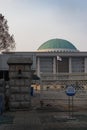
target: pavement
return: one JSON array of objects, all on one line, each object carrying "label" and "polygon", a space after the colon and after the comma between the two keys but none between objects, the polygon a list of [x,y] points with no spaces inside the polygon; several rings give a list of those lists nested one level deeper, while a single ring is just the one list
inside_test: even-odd
[{"label": "pavement", "polygon": [[[59,111],[59,110],[63,109],[65,110],[66,103],[65,105],[64,102],[65,101],[60,101],[59,99],[58,104],[58,111],[55,110],[57,109],[54,109],[49,106],[49,108],[45,107],[44,109],[40,110],[35,109],[39,106],[40,108],[40,95],[38,94],[32,98],[32,110],[25,111],[19,110],[21,111],[7,112],[3,113],[2,117],[14,117],[11,119],[12,121],[7,120],[10,118],[5,119],[8,121],[0,123],[0,130],[87,130],[87,106],[86,109],[78,109],[76,107],[76,111],[73,113],[74,117],[75,118],[69,118],[68,113],[67,111]],[[84,106],[85,107],[86,105],[79,104],[79,108],[82,106]],[[54,104],[56,103],[53,100]],[[0,121],[2,120],[0,117]],[[56,105],[55,108],[57,107]]]},{"label": "pavement", "polygon": [[13,123],[11,124],[0,124],[0,130],[42,130],[41,126],[42,128],[40,120],[38,117],[37,113],[34,111],[36,110],[32,111],[34,110],[30,111],[23,111],[9,112],[8,112],[3,115],[9,115],[14,116]]},{"label": "pavement", "polygon": [[87,130],[87,113],[85,112],[76,112],[73,114],[78,115],[74,118],[70,118],[69,120],[68,115],[68,113],[64,112],[49,112],[49,110],[45,112],[44,110],[42,111],[38,111],[34,109],[34,110],[27,111],[23,111],[7,112],[2,115],[9,116],[13,116],[14,118],[12,123],[2,124],[4,123],[0,124],[0,130]]}]

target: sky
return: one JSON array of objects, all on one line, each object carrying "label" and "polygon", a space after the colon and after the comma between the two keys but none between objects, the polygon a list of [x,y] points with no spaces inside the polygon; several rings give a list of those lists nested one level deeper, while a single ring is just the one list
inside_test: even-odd
[{"label": "sky", "polygon": [[0,0],[0,14],[1,12],[3,16],[4,15],[8,22],[9,29],[9,33],[14,35],[14,37],[16,44],[16,51],[36,51],[39,47],[42,44],[47,41],[51,39],[59,38],[60,39],[64,39],[69,41],[74,44],[77,49],[81,51],[87,51],[87,0]]}]

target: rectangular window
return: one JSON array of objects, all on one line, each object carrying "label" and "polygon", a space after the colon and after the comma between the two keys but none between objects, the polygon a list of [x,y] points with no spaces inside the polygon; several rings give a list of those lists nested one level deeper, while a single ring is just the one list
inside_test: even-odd
[{"label": "rectangular window", "polygon": [[72,58],[72,72],[84,72],[84,58],[77,57],[79,58],[75,57],[77,58]]},{"label": "rectangular window", "polygon": [[53,71],[53,58],[49,57],[41,57],[40,60],[40,72],[45,73],[52,73]]},{"label": "rectangular window", "polygon": [[66,58],[62,58],[62,61],[57,60],[57,72],[64,73],[70,72],[69,71],[69,59],[65,57]]}]

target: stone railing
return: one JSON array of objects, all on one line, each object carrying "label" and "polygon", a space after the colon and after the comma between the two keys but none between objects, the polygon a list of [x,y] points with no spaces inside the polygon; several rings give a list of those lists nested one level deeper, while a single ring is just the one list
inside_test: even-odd
[{"label": "stone railing", "polygon": [[42,80],[61,80],[59,81],[66,80],[78,80],[76,81],[81,80],[87,80],[87,73],[59,73],[55,74],[49,73],[44,73],[46,74],[41,74],[40,76]]}]

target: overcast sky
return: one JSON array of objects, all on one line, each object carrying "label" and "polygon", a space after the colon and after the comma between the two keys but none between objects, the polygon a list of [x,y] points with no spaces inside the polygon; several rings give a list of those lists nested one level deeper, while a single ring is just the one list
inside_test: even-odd
[{"label": "overcast sky", "polygon": [[59,38],[67,40],[74,44],[78,50],[83,51],[87,51],[87,0],[0,0],[0,13],[2,13],[8,21],[9,28],[10,34],[13,34],[15,39],[16,45],[16,51],[35,51],[41,44],[50,39],[57,38]]}]

